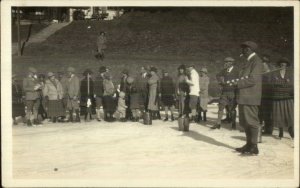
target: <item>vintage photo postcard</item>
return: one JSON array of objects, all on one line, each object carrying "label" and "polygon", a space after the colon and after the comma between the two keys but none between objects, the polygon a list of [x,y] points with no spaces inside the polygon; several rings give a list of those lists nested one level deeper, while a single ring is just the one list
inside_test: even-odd
[{"label": "vintage photo postcard", "polygon": [[3,0],[1,4],[1,159],[2,187],[299,187],[299,1],[182,1],[154,0],[150,1],[66,0]]}]

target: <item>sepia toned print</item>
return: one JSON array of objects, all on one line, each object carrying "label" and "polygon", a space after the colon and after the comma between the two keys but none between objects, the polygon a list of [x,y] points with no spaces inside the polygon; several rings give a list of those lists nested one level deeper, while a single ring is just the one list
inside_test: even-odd
[{"label": "sepia toned print", "polygon": [[80,3],[76,6],[65,4],[58,6],[43,4],[21,5],[16,2],[4,5],[11,10],[1,13],[9,18],[11,52],[8,56],[9,77],[5,77],[5,83],[12,91],[6,106],[10,106],[9,111],[1,109],[8,148],[4,157],[6,173],[4,186],[60,186],[133,187],[230,187],[234,186],[273,187],[296,187],[299,182],[299,166],[298,80],[298,38],[297,19],[299,3],[289,2],[272,6],[260,4],[253,6],[229,4],[225,6],[197,3],[188,6],[181,4],[163,6],[157,3],[143,5],[99,3],[92,2]]}]

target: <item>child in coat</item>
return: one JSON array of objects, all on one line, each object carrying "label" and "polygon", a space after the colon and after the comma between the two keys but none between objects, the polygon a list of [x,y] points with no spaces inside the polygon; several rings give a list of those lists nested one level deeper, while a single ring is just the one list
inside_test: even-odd
[{"label": "child in coat", "polygon": [[126,109],[127,107],[125,103],[125,93],[121,91],[119,94],[118,102],[117,111],[118,112],[120,117],[120,121],[124,122],[126,121],[125,117],[126,113]]}]

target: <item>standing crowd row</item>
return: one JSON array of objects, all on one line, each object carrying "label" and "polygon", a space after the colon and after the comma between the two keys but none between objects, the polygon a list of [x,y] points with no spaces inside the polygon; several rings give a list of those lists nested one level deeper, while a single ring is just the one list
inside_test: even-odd
[{"label": "standing crowd row", "polygon": [[[199,76],[193,65],[182,65],[178,67],[178,78],[174,79],[170,77],[168,71],[162,69],[162,79],[158,74],[157,68],[151,66],[147,67],[140,67],[140,73],[136,76],[131,76],[128,70],[123,70],[121,79],[118,85],[115,87],[108,67],[101,66],[97,73],[93,73],[90,69],[86,69],[83,74],[83,79],[79,79],[74,67],[70,67],[64,72],[60,72],[56,75],[52,72],[48,72],[46,78],[38,76],[36,68],[29,67],[27,76],[23,81],[23,88],[20,87],[15,80],[16,75],[13,75],[13,118],[24,114],[26,118],[26,125],[33,126],[42,124],[38,117],[39,113],[43,118],[51,118],[52,122],[80,122],[80,115],[84,115],[86,121],[93,119],[92,114],[96,114],[96,120],[101,121],[103,116],[103,120],[110,122],[117,119],[122,122],[129,121],[138,121],[143,116],[144,112],[149,112],[152,119],[161,119],[160,112],[160,107],[163,107],[165,111],[164,121],[175,121],[174,112],[176,105],[179,109],[179,116],[190,116],[194,121],[198,121],[197,111],[203,114],[203,120],[206,121],[206,115],[208,99],[208,87],[209,81],[206,68],[202,68]],[[25,102],[25,112],[20,102],[23,98]]]},{"label": "standing crowd row", "polygon": [[[160,105],[165,108],[165,121],[174,120],[174,108],[178,106],[179,117],[186,117],[193,123],[202,120],[206,121],[207,105],[209,101],[208,90],[209,80],[207,68],[202,68],[199,75],[193,64],[178,66],[178,78],[174,81],[169,75],[168,70],[163,70],[163,77],[159,78],[157,67],[141,67],[138,76],[131,76],[127,70],[122,71],[122,77],[119,85],[115,87],[108,67],[101,66],[95,76],[92,78],[92,71],[88,69],[83,72],[84,79],[80,80],[74,68],[70,66],[66,71],[66,75],[62,72],[56,75],[52,72],[48,72],[46,80],[38,80],[37,69],[29,68],[27,77],[23,81],[23,92],[25,96],[26,116],[26,122],[28,126],[41,124],[38,118],[39,108],[43,106],[41,114],[46,114],[54,121],[80,122],[80,113],[84,115],[86,120],[91,119],[94,112],[98,121],[101,121],[101,115],[103,111],[105,121],[115,121],[117,116],[119,121],[138,121],[145,112],[149,112],[153,119],[160,119]],[[224,62],[224,67],[216,76],[222,91],[219,101],[219,108],[217,122],[211,129],[220,129],[224,109],[227,113],[225,121],[232,123],[232,128],[236,129],[236,111],[237,105],[239,112],[239,124],[246,133],[246,143],[243,147],[235,149],[239,152],[243,153],[258,154],[257,144],[262,130],[262,123],[264,123],[264,134],[272,134],[274,125],[279,127],[280,133],[279,137],[283,137],[283,128],[286,126],[291,137],[294,138],[294,93],[293,76],[288,69],[290,63],[287,58],[281,58],[278,62],[277,67],[270,64],[270,58],[264,54],[261,59],[257,54],[257,44],[251,41],[247,41],[241,44],[241,56],[245,58],[245,62],[239,69],[235,65],[235,60],[231,57],[225,57]],[[13,117],[21,115],[24,109],[20,104],[23,95],[15,82],[13,82]]]}]

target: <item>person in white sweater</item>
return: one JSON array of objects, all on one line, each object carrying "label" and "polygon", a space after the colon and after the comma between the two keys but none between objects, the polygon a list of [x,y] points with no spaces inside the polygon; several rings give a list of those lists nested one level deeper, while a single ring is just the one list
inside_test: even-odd
[{"label": "person in white sweater", "polygon": [[186,77],[186,82],[189,86],[190,90],[189,97],[189,106],[191,110],[190,119],[191,121],[195,121],[196,122],[197,107],[199,96],[200,88],[199,79],[199,75],[197,71],[195,69],[194,65],[190,64],[192,65],[188,65],[187,67],[190,74],[190,76],[188,77]]}]

